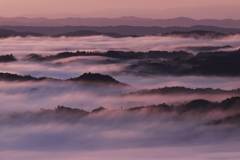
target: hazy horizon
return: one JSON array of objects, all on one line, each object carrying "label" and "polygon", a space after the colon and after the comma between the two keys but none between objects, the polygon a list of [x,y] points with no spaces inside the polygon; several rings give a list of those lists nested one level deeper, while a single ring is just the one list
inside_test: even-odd
[{"label": "hazy horizon", "polygon": [[228,1],[224,0],[218,1],[208,1],[204,0],[199,2],[193,2],[188,0],[184,0],[180,2],[166,1],[167,0],[162,1],[150,0],[148,1],[144,0],[140,2],[135,0],[131,0],[126,3],[126,1],[121,1],[111,0],[113,1],[106,0],[96,1],[96,0],[85,2],[81,0],[73,0],[69,1],[63,0],[58,1],[54,0],[50,2],[45,0],[31,2],[33,1],[25,0],[20,1],[14,0],[0,0],[0,11],[1,9],[0,17],[21,17],[36,18],[40,17],[51,18],[65,18],[69,17],[92,18],[116,18],[126,16],[133,16],[145,18],[162,19],[174,18],[179,17],[187,17],[195,19],[240,19],[240,12],[238,9],[240,5],[240,2],[236,0],[232,0]]},{"label": "hazy horizon", "polygon": [[235,160],[240,159],[240,62],[240,0],[203,0],[199,1],[187,0],[114,0],[0,0],[0,128],[0,160],[111,160],[214,160],[220,159]]}]

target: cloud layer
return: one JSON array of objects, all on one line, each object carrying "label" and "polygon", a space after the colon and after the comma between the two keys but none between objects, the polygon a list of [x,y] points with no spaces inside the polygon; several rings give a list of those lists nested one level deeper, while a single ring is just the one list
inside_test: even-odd
[{"label": "cloud layer", "polygon": [[[82,159],[182,159],[186,160],[195,159],[217,159],[221,158],[232,159],[239,159],[239,148],[237,143],[240,139],[239,134],[239,127],[229,125],[217,126],[204,125],[209,121],[220,118],[225,118],[225,114],[217,112],[204,115],[187,115],[179,116],[174,113],[168,114],[157,114],[149,115],[144,112],[136,114],[123,112],[120,107],[127,108],[166,103],[170,105],[183,103],[196,99],[204,99],[214,101],[219,101],[235,95],[229,94],[220,95],[216,94],[149,95],[120,96],[140,89],[148,89],[169,86],[183,86],[193,88],[209,87],[227,89],[237,89],[240,84],[239,77],[170,76],[144,76],[122,73],[127,64],[134,64],[137,60],[121,60],[114,58],[95,56],[91,57],[87,56],[66,58],[46,61],[34,61],[26,60],[26,55],[33,53],[44,55],[56,54],[66,50],[77,51],[75,50],[106,51],[110,48],[118,50],[122,49],[138,51],[159,50],[166,50],[171,51],[179,47],[195,45],[209,45],[216,46],[231,45],[234,49],[240,46],[237,36],[220,39],[200,39],[169,37],[159,37],[123,38],[117,39],[98,36],[94,37],[70,38],[62,37],[58,39],[52,38],[35,38],[31,37],[0,39],[0,49],[2,55],[13,53],[19,61],[0,64],[0,71],[25,75],[29,74],[38,77],[44,76],[65,79],[78,76],[86,72],[96,72],[113,76],[116,80],[134,86],[130,90],[123,88],[94,85],[65,81],[53,81],[49,80],[36,82],[29,81],[21,82],[0,81],[1,111],[0,122],[0,145],[0,159],[44,159]],[[102,112],[86,116],[73,122],[67,118],[60,121],[53,121],[48,117],[42,120],[31,116],[31,112],[37,112],[40,108],[53,109],[59,105],[90,111],[101,106],[116,111],[114,112]],[[25,114],[23,118],[17,112]]]},{"label": "cloud layer", "polygon": [[41,38],[32,37],[24,38],[14,38],[0,39],[0,44],[1,54],[8,54],[12,53],[17,56],[33,53],[43,54],[47,55],[54,54],[67,50],[72,51],[80,50],[87,51],[105,51],[113,49],[114,50],[127,50],[138,51],[161,50],[170,51],[177,50],[180,48],[194,46],[222,46],[229,45],[233,47],[232,50],[238,49],[240,46],[239,40],[239,36],[232,36],[219,39],[197,39],[191,38],[171,37],[167,37],[155,36],[134,38],[130,37],[124,38],[114,38],[98,36],[90,36],[92,37],[65,38],[67,37],[55,38],[47,38],[49,37]]}]

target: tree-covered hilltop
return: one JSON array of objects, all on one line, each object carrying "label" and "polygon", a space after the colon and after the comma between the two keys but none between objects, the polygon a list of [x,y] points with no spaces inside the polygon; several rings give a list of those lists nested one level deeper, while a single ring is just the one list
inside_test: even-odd
[{"label": "tree-covered hilltop", "polygon": [[1,55],[0,58],[0,63],[13,62],[18,60],[11,54],[9,55]]}]

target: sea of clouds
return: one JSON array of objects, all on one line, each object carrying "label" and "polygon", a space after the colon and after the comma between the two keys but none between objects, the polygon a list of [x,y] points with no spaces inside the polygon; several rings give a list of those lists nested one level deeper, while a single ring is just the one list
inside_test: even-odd
[{"label": "sea of clouds", "polygon": [[[113,87],[89,85],[75,82],[60,81],[24,82],[0,82],[0,118],[0,159],[22,160],[29,159],[43,160],[66,159],[102,160],[119,159],[146,159],[150,160],[159,159],[169,160],[176,159],[188,160],[225,159],[236,160],[240,158],[239,139],[240,127],[232,126],[208,126],[204,124],[213,119],[214,115],[180,117],[174,114],[148,115],[143,113],[135,114],[121,112],[120,107],[126,108],[164,103],[184,102],[196,99],[204,99],[214,101],[220,101],[234,95],[191,95],[131,96],[121,97],[122,94],[143,89],[149,89],[169,86],[183,86],[191,88],[208,88],[235,89],[240,87],[239,77],[227,77],[181,76],[177,77],[171,76],[150,76],[146,77],[132,74],[125,74],[120,72],[126,67],[126,62],[106,64],[101,62],[111,58],[98,57],[76,57],[44,62],[30,61],[23,58],[28,54],[34,53],[44,55],[56,54],[63,51],[75,51],[79,50],[104,52],[111,49],[118,50],[129,50],[138,51],[161,50],[172,51],[179,47],[198,46],[217,46],[230,45],[236,50],[240,45],[238,36],[233,36],[220,39],[200,39],[173,37],[163,37],[115,38],[95,36],[91,37],[69,38],[64,37],[58,38],[50,38],[46,37],[40,38],[29,37],[25,38],[14,38],[0,39],[0,55],[13,54],[19,61],[0,64],[0,72],[7,72],[22,75],[29,75],[37,77],[47,76],[64,80],[75,77],[87,72],[91,72],[111,75],[116,79],[133,87],[128,89]],[[55,109],[59,105],[75,108],[83,109],[89,112],[101,106],[117,111],[111,114],[103,113],[95,114],[85,117],[74,123],[69,122],[61,123],[53,121],[38,123],[34,117],[27,117],[20,119],[15,117],[5,118],[15,112],[23,113],[27,111],[36,112],[41,108],[50,109]],[[127,61],[130,65],[133,61]]]}]

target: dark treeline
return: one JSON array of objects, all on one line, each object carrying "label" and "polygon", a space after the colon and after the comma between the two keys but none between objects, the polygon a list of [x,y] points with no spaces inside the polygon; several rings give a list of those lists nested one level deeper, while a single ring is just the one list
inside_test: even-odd
[{"label": "dark treeline", "polygon": [[189,37],[198,38],[221,38],[226,36],[235,35],[233,34],[227,34],[219,32],[212,31],[198,30],[192,30],[194,31],[185,32],[179,31],[175,31],[168,33],[161,34],[164,36],[177,36],[189,38]]},{"label": "dark treeline", "polygon": [[221,49],[229,49],[233,47],[229,45],[225,45],[223,46],[197,46],[183,47],[179,47],[176,49],[183,50],[198,52],[210,52],[217,51]]},{"label": "dark treeline", "polygon": [[[160,59],[165,59],[174,61],[185,60],[185,63],[193,63],[199,60],[198,65],[200,61],[200,57],[203,62],[205,60],[203,59],[210,60],[212,59],[210,58],[216,58],[217,61],[219,57],[220,58],[225,58],[225,60],[229,60],[232,58],[239,58],[240,56],[240,48],[239,50],[233,51],[224,51],[204,52],[200,52],[194,56],[193,54],[185,51],[175,51],[171,52],[165,51],[152,51],[144,52],[124,51],[116,51],[112,50],[105,52],[88,52],[84,51],[70,52],[62,52],[55,55],[45,56],[44,56],[37,54],[30,54],[25,57],[26,60],[35,60],[39,61],[50,60],[54,60],[64,58],[76,57],[81,56],[101,56],[114,58],[127,59],[156,59],[156,60]],[[221,47],[215,47],[218,48],[222,48],[231,47],[229,46],[225,46]]]},{"label": "dark treeline", "polygon": [[[51,109],[41,109],[37,112],[14,113],[7,115],[0,115],[0,124],[3,124],[7,119],[13,121],[16,123],[44,123],[52,121],[61,122],[61,123],[78,122],[84,117],[93,115],[98,114],[102,114],[105,116],[110,116],[115,113],[121,113],[121,115],[128,114],[140,115],[144,114],[150,116],[161,116],[161,114],[174,114],[175,116],[184,117],[193,115],[194,116],[199,116],[203,117],[210,114],[214,114],[216,112],[221,113],[227,117],[220,120],[213,120],[205,124],[208,125],[231,124],[235,124],[239,125],[240,121],[239,115],[240,113],[240,97],[233,97],[224,100],[221,102],[212,102],[201,99],[191,101],[186,103],[175,105],[170,105],[164,104],[145,106],[137,107],[126,109],[109,110],[103,107],[100,107],[89,112],[77,108],[73,109],[68,107],[59,106],[53,110]],[[31,119],[31,121],[24,121],[27,119]],[[231,116],[226,116],[230,114]]]},{"label": "dark treeline", "polygon": [[131,73],[147,75],[154,75],[156,74],[163,75],[186,76],[184,75],[215,76],[240,76],[240,62],[239,64],[240,58],[240,49],[235,51],[225,51],[205,52],[201,52],[194,56],[188,59],[183,59],[179,56],[178,58],[169,60],[141,60],[134,64],[129,65],[126,70],[127,72]]},{"label": "dark treeline", "polygon": [[78,51],[76,52],[65,52],[59,53],[55,55],[45,56],[45,57],[41,55],[37,54],[30,54],[25,57],[25,59],[30,60],[43,61],[50,60],[54,60],[64,58],[74,57],[81,56],[101,56],[113,58],[126,59],[143,59],[154,58],[173,59],[177,58],[184,59],[188,59],[194,56],[193,55],[193,54],[187,52],[181,51],[175,51],[171,52],[165,51],[159,51],[139,52],[135,52],[131,51],[127,52],[121,51],[108,51],[104,53],[96,52],[89,52],[81,51],[83,52]]},{"label": "dark treeline", "polygon": [[232,125],[237,124],[235,125],[240,125],[240,114],[236,114],[238,115],[229,116],[225,118],[211,121],[212,122],[208,122],[207,125],[221,125],[225,124],[225,125],[229,124]]},{"label": "dark treeline", "polygon": [[98,84],[107,85],[111,85],[119,87],[131,87],[130,85],[123,83],[120,82],[108,75],[104,75],[97,73],[85,73],[77,77],[64,80],[52,78],[53,77],[38,77],[40,78],[33,77],[30,75],[25,75],[25,76],[14,74],[8,73],[4,73],[0,72],[0,81],[18,82],[31,81],[37,82],[40,81],[46,81],[46,80],[50,81],[54,81],[71,82],[75,82],[91,84]]},{"label": "dark treeline", "polygon": [[[108,75],[105,75],[97,73],[85,73],[79,76],[64,80],[50,77],[34,77],[30,75],[23,75],[25,76],[14,74],[8,73],[4,73],[0,72],[0,81],[17,82],[21,82],[34,81],[32,82],[49,81],[70,82],[82,83],[87,84],[96,84],[111,85],[121,87],[129,87],[133,89],[130,85],[120,82],[112,77]],[[192,95],[197,94],[208,95],[236,95],[236,96],[240,95],[240,89],[225,90],[221,89],[203,88],[195,88],[197,89],[183,87],[181,86],[176,86],[172,87],[168,87],[153,89],[145,89],[136,91],[121,95],[121,97],[134,96],[141,96],[162,95]]]},{"label": "dark treeline", "polygon": [[209,95],[216,94],[240,94],[240,89],[228,90],[219,89],[205,88],[197,88],[195,89],[183,87],[177,86],[175,87],[167,87],[155,89],[147,89],[141,90],[124,95],[122,96],[128,96],[151,95],[171,95],[194,94],[211,94]]},{"label": "dark treeline", "polygon": [[[44,56],[37,54],[30,54],[24,57],[24,60],[35,61],[48,61],[65,58],[83,56],[100,56],[118,59],[120,61],[106,59],[105,63],[126,63],[127,67],[123,68],[123,72],[132,74],[145,75],[165,75],[184,76],[188,75],[211,76],[240,76],[240,62],[240,49],[235,51],[225,51],[205,52],[201,52],[194,56],[194,54],[183,51],[174,51],[172,52],[164,51],[135,52],[131,51],[126,52],[122,51],[108,51],[103,53],[99,52],[87,52],[83,51],[71,52],[64,52],[56,54],[57,55]],[[0,56],[0,62],[7,62],[16,61],[16,58],[12,55],[6,55],[4,56]],[[129,62],[125,60],[132,60],[134,59],[139,61]]]},{"label": "dark treeline", "polygon": [[56,79],[45,77],[41,77],[39,78],[33,77],[30,75],[23,75],[25,76],[14,74],[8,73],[4,73],[0,72],[0,81],[8,81],[12,82],[17,81],[21,82],[22,81],[40,81],[49,79],[50,81],[50,79],[53,80],[58,80]]},{"label": "dark treeline", "polygon": [[3,62],[13,62],[18,60],[11,54],[12,55],[1,55],[0,58],[0,63]]},{"label": "dark treeline", "polygon": [[144,110],[148,113],[170,113],[174,112],[181,115],[182,114],[196,114],[196,115],[200,114],[204,114],[216,111],[225,112],[225,113],[228,112],[238,113],[240,110],[240,97],[233,97],[222,101],[223,102],[211,102],[203,99],[199,99],[191,101],[186,103],[173,105],[161,104],[157,105],[145,106],[137,107],[128,109],[128,110],[133,111],[144,111]]}]

